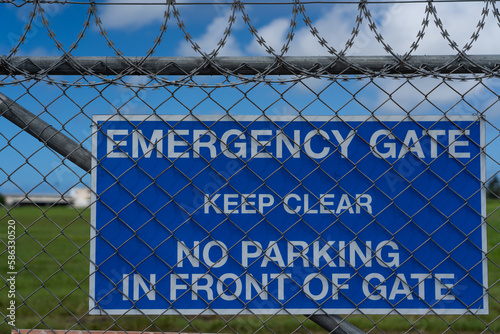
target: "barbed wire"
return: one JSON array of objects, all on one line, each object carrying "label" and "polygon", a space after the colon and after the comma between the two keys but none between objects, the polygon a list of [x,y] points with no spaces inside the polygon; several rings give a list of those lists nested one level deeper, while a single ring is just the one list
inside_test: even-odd
[{"label": "barbed wire", "polygon": [[[72,82],[49,75],[53,70],[67,63],[73,68],[73,76],[93,76],[100,83],[135,86],[121,79],[132,74],[151,77],[153,87],[170,85],[189,86],[232,86],[253,82],[295,82],[307,77],[331,79],[344,76],[344,73],[331,74],[327,69],[341,63],[346,69],[346,76],[354,70],[358,77],[388,76],[405,78],[431,76],[447,79],[468,80],[499,76],[498,65],[486,66],[472,58],[470,52],[487,25],[486,19],[490,14],[500,26],[500,13],[494,1],[465,1],[472,3],[484,3],[477,24],[468,41],[461,47],[451,35],[436,7],[437,3],[454,1],[305,1],[298,0],[266,3],[259,1],[212,1],[191,3],[170,1],[141,3],[137,2],[57,1],[12,1],[0,0],[0,5],[20,7],[32,6],[21,34],[7,54],[2,55],[0,66],[5,77],[0,80],[0,86],[12,85],[32,79],[78,86],[78,79]],[[110,6],[129,6],[140,5],[157,6],[159,11],[163,10],[163,20],[154,40],[145,53],[135,55],[135,61],[131,61],[117,45],[105,27],[99,7],[103,5]],[[400,55],[385,37],[380,21],[370,10],[372,5],[389,4],[407,5],[414,3],[426,4],[420,26],[408,49]],[[251,75],[241,73],[237,70],[221,67],[217,61],[235,32],[235,22],[242,19],[255,43],[273,60],[266,68],[257,70]],[[183,37],[201,60],[197,66],[174,78],[161,75],[159,70],[155,71],[144,66],[145,61],[157,57],[159,45],[167,38],[166,33],[173,26],[177,26]],[[193,8],[199,5],[225,6],[223,15],[228,18],[221,37],[212,46],[202,48],[185,23],[185,19],[179,10],[180,6]],[[352,23],[352,30],[343,45],[335,45],[329,40],[330,34],[318,28],[309,5],[333,5],[346,4],[357,6],[357,12]],[[98,33],[114,56],[126,65],[112,76],[102,74],[93,67],[82,66],[80,58],[74,55],[92,28]],[[246,7],[255,5],[271,7],[275,5],[290,5],[291,9],[288,28],[281,46],[271,45],[259,31],[252,14]],[[22,54],[29,35],[39,20],[60,56],[52,56],[50,66],[31,71],[18,67],[15,58]],[[86,5],[88,9],[81,28],[68,48],[56,34],[53,25],[61,18],[56,15],[49,17],[44,9],[45,5],[62,6],[71,4]],[[300,55],[293,49],[298,26],[301,21],[324,51],[332,57],[328,64],[322,64],[312,69],[299,66],[285,57]],[[414,65],[410,60],[424,40],[431,21],[437,28],[443,39],[443,44],[450,46],[453,58],[439,66],[431,68],[425,64]],[[365,24],[384,52],[393,59],[380,70],[358,64],[347,57],[360,40],[361,28]],[[198,79],[195,83],[192,78],[201,74],[208,67],[212,69],[212,73],[224,77],[219,83]],[[475,70],[455,72],[444,71],[453,63],[466,63]],[[293,75],[285,77],[276,77],[273,72],[278,68],[285,68]],[[407,70],[403,74],[398,71],[403,67]],[[94,51],[104,53],[103,49]],[[231,78],[230,83],[224,78]]]},{"label": "barbed wire", "polygon": [[[91,1],[73,1],[51,0],[27,0],[23,1],[9,0],[0,0],[0,3],[7,3],[15,5],[17,7],[21,7],[27,4],[39,3],[42,4],[68,4],[87,5],[91,2],[97,5],[119,5],[140,6],[144,5],[151,6],[165,5],[165,3],[172,3],[172,0],[167,0],[164,2],[121,2]],[[326,0],[322,1],[314,0],[300,0],[302,4],[320,5],[325,4],[351,4],[356,5],[360,2],[356,0],[349,1],[333,0]],[[247,5],[287,5],[294,4],[294,1],[261,1],[241,0],[237,2]],[[381,0],[377,1],[365,1],[369,4],[395,4],[400,3],[415,4],[428,3],[429,0]],[[190,2],[186,3],[180,2],[175,4],[180,6],[187,5],[214,5],[212,4],[232,6],[235,1],[213,1],[201,2]],[[439,0],[431,2],[435,3],[450,3],[459,2],[456,0]],[[485,2],[485,0],[460,0],[461,3]],[[19,4],[15,2],[22,2]]]}]

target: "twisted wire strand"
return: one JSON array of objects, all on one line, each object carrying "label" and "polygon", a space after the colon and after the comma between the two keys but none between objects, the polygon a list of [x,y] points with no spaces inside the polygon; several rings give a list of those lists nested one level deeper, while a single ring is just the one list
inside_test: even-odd
[{"label": "twisted wire strand", "polygon": [[[0,66],[8,72],[17,74],[7,75],[0,80],[0,86],[13,85],[34,79],[51,83],[79,86],[92,86],[110,83],[134,88],[151,87],[181,86],[198,87],[226,87],[258,82],[273,83],[295,83],[306,77],[333,79],[344,76],[328,74],[328,68],[341,64],[347,69],[356,70],[356,78],[389,76],[406,78],[432,76],[446,79],[477,80],[483,78],[499,76],[498,67],[488,67],[476,62],[469,53],[485,29],[487,16],[491,12],[500,27],[500,12],[494,0],[471,0],[470,3],[482,3],[483,7],[477,24],[468,41],[461,48],[448,31],[436,8],[437,3],[448,3],[453,1],[416,0],[412,1],[320,1],[294,0],[279,2],[247,2],[239,0],[197,3],[178,3],[172,0],[161,3],[116,2],[110,3],[101,1],[27,0],[21,2],[10,0],[0,0],[0,4],[19,7],[32,6],[25,26],[17,41],[8,53],[0,58]],[[136,5],[156,5],[163,10],[163,20],[153,42],[144,55],[138,55],[134,59],[124,56],[124,52],[115,43],[106,29],[99,11],[99,6]],[[426,3],[420,27],[406,52],[398,54],[386,40],[370,9],[377,4],[399,4],[404,5],[410,3]],[[174,77],[163,76],[144,66],[145,62],[158,54],[158,47],[164,39],[172,19],[185,39],[202,60],[199,65],[180,76]],[[240,16],[255,42],[271,57],[275,59],[271,64],[251,75],[244,75],[233,69],[222,67],[217,61],[235,30],[235,23]],[[180,6],[215,5],[228,5],[226,27],[212,50],[203,50],[186,26]],[[340,49],[327,40],[329,33],[318,29],[309,11],[308,5],[327,5],[344,4],[357,5],[357,11],[350,34]],[[78,58],[73,55],[93,25],[96,27],[99,35],[118,58],[126,64],[125,68],[112,76],[103,74],[79,63]],[[36,73],[18,68],[12,59],[22,50],[38,18],[40,20],[54,46],[62,55],[54,60],[48,67],[40,68]],[[254,19],[246,7],[247,5],[260,6],[291,5],[291,16],[286,36],[279,50],[275,50],[259,31]],[[89,6],[83,24],[74,41],[66,48],[52,27],[52,23],[43,7],[47,4],[56,5],[78,4]],[[319,64],[313,69],[303,68],[286,59],[296,37],[299,18],[318,43],[332,58],[328,64]],[[453,58],[437,67],[416,66],[410,60],[423,41],[431,19],[453,52]],[[358,42],[363,22],[367,25],[376,41],[394,61],[380,69],[375,69],[355,63],[346,56]],[[49,73],[63,64],[68,64],[74,69],[75,75],[95,77],[97,81],[83,83],[80,79],[70,82],[52,77]],[[446,69],[453,63],[465,61],[476,68],[470,75],[450,73]],[[218,83],[207,83],[199,79],[199,75],[205,68],[211,68],[222,77]],[[129,82],[124,78],[131,75],[147,76],[151,79],[146,85]],[[274,76],[275,70],[283,67],[287,69],[294,75],[283,77]],[[396,74],[402,65],[413,73]],[[174,63],[167,66],[178,66]]]}]

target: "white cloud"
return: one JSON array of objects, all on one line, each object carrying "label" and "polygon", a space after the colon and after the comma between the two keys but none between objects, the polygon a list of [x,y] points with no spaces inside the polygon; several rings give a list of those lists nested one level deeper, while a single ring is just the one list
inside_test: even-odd
[{"label": "white cloud", "polygon": [[[132,5],[132,3],[138,3],[134,0],[110,0],[111,5],[100,6],[98,14],[103,24],[106,29],[130,29],[132,30],[141,28],[152,23],[162,22],[164,19],[164,14],[167,9],[167,5]],[[148,3],[158,3],[165,4],[165,0],[149,0]],[[131,5],[115,5],[114,3],[131,3]]]},{"label": "white cloud", "polygon": [[[197,37],[193,36],[194,41],[198,44],[203,52],[208,54],[218,47],[218,43],[224,35],[224,32],[228,25],[228,17],[225,15],[215,17],[211,23],[207,27],[204,33]],[[243,54],[241,47],[234,35],[234,30],[232,34],[227,37],[225,46],[219,51],[218,56],[242,56]],[[184,41],[180,44],[177,52],[179,55],[186,56],[196,56],[200,54],[193,50],[190,42]],[[233,25],[233,29],[237,29],[238,27]]]},{"label": "white cloud", "polygon": [[[372,18],[377,25],[379,32],[396,53],[405,54],[415,40],[426,14],[426,3],[399,3],[385,5],[377,4],[368,5]],[[313,20],[312,25],[318,30],[321,37],[328,41],[329,45],[338,51],[343,50],[356,24],[356,17],[360,14],[356,5],[336,5],[328,7]],[[161,23],[164,19],[165,5],[108,5],[99,7],[100,18],[107,29],[139,29],[152,23]],[[440,19],[452,38],[462,47],[468,42],[480,19],[484,3],[465,2],[463,3],[440,3],[435,5]],[[297,16],[298,25],[288,55],[315,56],[329,55],[327,48],[320,45],[317,38],[311,34],[310,28],[302,23],[302,17]],[[198,44],[208,53],[215,48],[227,25],[227,12],[216,7],[216,13],[211,22],[200,30],[198,27],[189,31],[195,37]],[[268,23],[257,27],[258,33],[263,37],[267,44],[273,47],[279,54],[290,29],[290,20],[285,13]],[[363,22],[354,41],[354,45],[346,54],[351,55],[387,55],[382,45],[376,41],[374,32],[369,28],[367,19],[363,16]],[[434,23],[434,17],[429,16],[429,24],[415,54],[455,54]],[[489,15],[477,41],[470,52],[477,53],[500,54],[500,44],[491,42],[493,36],[499,36],[500,30],[493,15]],[[240,32],[235,29],[222,50],[222,55],[267,55],[265,48],[259,45],[254,39],[246,45],[239,44],[238,39]],[[199,11],[196,12],[198,19],[189,10],[199,8],[195,6],[186,6],[181,13],[183,20],[199,22]],[[196,55],[187,42],[180,46],[178,54]],[[123,2],[131,3],[135,0],[109,0],[110,3]],[[175,19],[171,15],[169,25],[174,24]],[[164,0],[149,1],[164,4]],[[180,0],[186,2],[191,0]]]},{"label": "white cloud", "polygon": [[[409,50],[411,43],[415,41],[417,33],[421,28],[422,21],[425,17],[425,4],[394,4],[385,13],[375,13],[375,17],[380,19],[379,30],[385,41],[399,54],[403,54]],[[438,17],[443,24],[444,28],[458,45],[460,49],[469,42],[471,35],[477,30],[476,26],[480,18],[484,3],[469,3],[442,3],[436,5]],[[429,16],[429,23],[419,47],[414,54],[457,54],[449,45],[449,43],[441,34],[441,30],[435,25],[435,16]],[[491,19],[486,21],[485,27],[480,33],[480,37],[470,52],[477,53],[498,53],[500,49],[495,43],[491,43],[492,36],[498,36],[500,31],[495,21]],[[371,46],[377,43],[371,33]],[[372,48],[368,47],[364,53],[370,53]],[[386,54],[379,46],[380,54]],[[370,33],[365,30],[366,35]]]},{"label": "white cloud", "polygon": [[[281,54],[281,49],[285,42],[286,35],[290,29],[290,20],[283,18],[272,21],[269,25],[268,25],[258,30],[258,35],[264,39],[268,47],[272,47],[277,54]],[[255,38],[246,48],[247,54],[270,55],[266,51],[265,46],[259,44]]]},{"label": "white cloud", "polygon": [[[384,6],[378,5],[369,6],[372,19],[376,24],[379,32],[396,53],[403,54],[409,50],[411,44],[415,41],[425,15],[425,4],[418,4],[401,3]],[[443,23],[444,27],[461,48],[468,42],[480,19],[484,3],[467,3],[463,4],[445,3],[436,5],[439,17]],[[351,36],[358,10],[356,6],[335,6],[311,23],[322,37],[337,51],[343,50],[346,42]],[[448,41],[443,38],[440,31],[434,23],[434,17],[430,16],[423,40],[419,43],[419,47],[414,54],[457,54],[450,47]],[[319,44],[318,39],[311,34],[309,27],[304,26],[296,30],[289,55],[314,56],[328,55],[327,49]],[[346,54],[351,55],[388,55],[382,45],[376,41],[374,32],[368,27],[368,21],[365,16],[358,35],[354,41],[354,45]],[[470,53],[483,54],[495,54],[500,53],[500,45],[492,42],[492,36],[500,36],[500,31],[495,18],[489,15],[478,40],[473,46]],[[278,18],[268,24],[258,29],[266,41],[276,49],[280,49],[288,29],[288,19]],[[254,49],[255,41],[246,49],[261,54],[264,48]]]},{"label": "white cloud", "polygon": [[[344,48],[345,43],[349,37],[357,14],[355,6],[340,6],[325,12],[322,16],[313,22],[313,26],[318,29],[320,36],[325,38],[328,42],[330,47],[334,47],[337,51]],[[290,50],[286,55],[301,56],[324,56],[329,55],[328,50],[320,45],[317,38],[312,35],[308,26],[304,26],[294,31],[294,38],[290,45]],[[258,28],[258,30],[266,41],[278,52],[279,52],[286,39],[286,35],[290,30],[290,24],[289,19],[276,19],[266,26]],[[257,50],[261,54],[266,51],[260,46]],[[253,44],[258,44],[254,40]],[[298,21],[302,20],[299,16]]]}]

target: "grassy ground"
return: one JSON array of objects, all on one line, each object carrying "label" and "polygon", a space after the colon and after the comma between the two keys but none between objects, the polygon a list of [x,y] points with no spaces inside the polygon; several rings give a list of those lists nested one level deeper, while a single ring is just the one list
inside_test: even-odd
[{"label": "grassy ground", "polygon": [[[226,316],[222,317],[210,316],[189,317],[173,316],[130,316],[126,317],[88,316],[88,295],[90,211],[83,212],[67,207],[40,208],[34,207],[24,207],[11,210],[0,209],[0,239],[5,242],[7,238],[7,220],[13,218],[19,222],[17,229],[17,265],[15,270],[19,271],[16,279],[17,303],[16,322],[17,328],[88,329],[107,329],[165,331],[242,333],[290,333],[323,332],[319,326],[301,316]],[[487,206],[488,214],[488,255],[490,310],[490,316],[352,316],[348,318],[350,322],[370,333],[387,332],[398,333],[407,331],[425,333],[459,332],[458,333],[500,332],[500,201],[489,201]],[[0,311],[3,319],[9,301],[5,283],[0,290]],[[4,250],[0,255],[0,276],[6,279],[7,267],[7,255]],[[4,321],[0,326],[0,334],[9,333],[10,327]]]}]

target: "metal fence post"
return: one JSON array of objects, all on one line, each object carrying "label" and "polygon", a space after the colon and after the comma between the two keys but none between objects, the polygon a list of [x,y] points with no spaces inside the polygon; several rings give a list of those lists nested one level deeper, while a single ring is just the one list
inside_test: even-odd
[{"label": "metal fence post", "polygon": [[57,130],[49,124],[20,105],[6,96],[0,93],[0,116],[4,117],[55,151],[87,172],[90,172],[92,158],[90,152],[61,132]]},{"label": "metal fence post", "polygon": [[340,316],[336,315],[309,315],[309,319],[317,324],[331,333],[336,334],[364,334],[365,332],[361,330],[344,319]]}]

